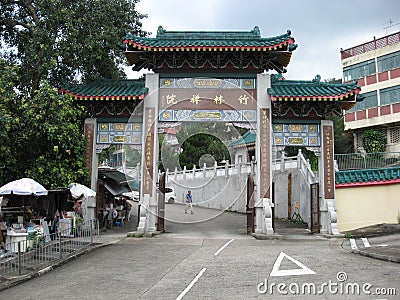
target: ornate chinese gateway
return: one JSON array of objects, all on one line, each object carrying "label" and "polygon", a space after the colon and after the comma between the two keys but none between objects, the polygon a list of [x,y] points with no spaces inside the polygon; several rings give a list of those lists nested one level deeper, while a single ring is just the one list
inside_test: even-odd
[{"label": "ornate chinese gateway", "polygon": [[302,146],[319,153],[320,201],[320,232],[338,234],[335,224],[335,201],[333,155],[333,124],[325,119],[332,114],[340,115],[344,109],[350,109],[355,103],[360,90],[356,83],[336,84],[321,82],[318,75],[311,81],[284,80],[283,75],[297,46],[290,30],[283,34],[271,37],[262,37],[258,26],[249,31],[168,31],[159,26],[156,37],[141,37],[127,34],[123,41],[127,60],[135,72],[146,68],[154,73],[145,75],[145,80],[109,80],[77,85],[67,85],[60,89],[62,93],[71,94],[78,103],[85,106],[89,117],[86,123],[86,136],[91,141],[92,149],[88,149],[93,183],[97,180],[95,171],[96,159],[95,150],[114,143],[141,146],[142,157],[141,210],[138,231],[147,232],[155,231],[157,210],[156,183],[158,179],[158,129],[166,124],[189,122],[222,122],[250,128],[256,138],[252,142],[257,165],[255,182],[260,187],[255,190],[255,232],[259,234],[274,234],[273,222],[272,175],[272,158],[274,153],[288,146]]}]

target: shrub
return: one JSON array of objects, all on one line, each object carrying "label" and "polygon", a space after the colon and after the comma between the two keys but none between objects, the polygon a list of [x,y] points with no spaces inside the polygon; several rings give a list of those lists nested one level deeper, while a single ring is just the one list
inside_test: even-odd
[{"label": "shrub", "polygon": [[362,139],[364,150],[368,153],[385,152],[386,150],[387,139],[385,135],[382,133],[378,131],[374,130],[366,130],[362,135]]}]

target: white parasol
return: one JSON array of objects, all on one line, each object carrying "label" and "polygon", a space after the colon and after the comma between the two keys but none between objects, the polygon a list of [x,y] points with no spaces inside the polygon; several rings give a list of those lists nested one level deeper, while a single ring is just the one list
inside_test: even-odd
[{"label": "white parasol", "polygon": [[72,183],[67,187],[69,187],[71,194],[73,198],[79,198],[83,195],[86,198],[90,197],[94,197],[96,196],[96,192],[85,186],[81,184],[77,183]]},{"label": "white parasol", "polygon": [[10,182],[6,184],[0,188],[0,195],[8,195],[12,194],[17,195],[25,195],[44,196],[48,194],[48,191],[40,184],[34,180],[30,178],[24,178]]}]

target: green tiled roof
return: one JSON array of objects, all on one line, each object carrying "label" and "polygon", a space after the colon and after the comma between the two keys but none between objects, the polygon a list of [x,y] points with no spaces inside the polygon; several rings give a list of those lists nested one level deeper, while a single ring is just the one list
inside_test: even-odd
[{"label": "green tiled roof", "polygon": [[[320,82],[320,77],[318,74],[315,79],[310,81],[304,81],[286,80],[278,75],[272,76],[271,87],[267,89],[272,101],[342,101],[346,102],[350,101],[355,102],[355,100],[360,101],[365,97],[357,94],[359,94],[361,90],[356,81],[344,84],[337,84],[322,82]],[[346,110],[352,107],[344,107]],[[355,95],[358,95],[356,99]]]},{"label": "green tiled roof", "polygon": [[166,31],[159,25],[156,38],[151,38],[135,36],[131,34],[127,34],[123,42],[141,50],[163,51],[167,50],[193,50],[192,48],[200,47],[203,50],[215,50],[215,48],[221,48],[218,50],[255,50],[259,51],[274,50],[281,50],[285,47],[291,52],[298,46],[294,44],[294,40],[289,29],[286,33],[278,36],[267,38],[261,37],[259,28],[257,26],[249,32],[237,31]]},{"label": "green tiled roof", "polygon": [[71,94],[77,100],[129,100],[144,99],[144,98],[148,91],[143,80],[100,80],[102,81],[97,81],[87,84],[66,84],[60,89],[60,93],[65,94]]},{"label": "green tiled roof", "polygon": [[338,185],[343,185],[362,184],[374,182],[383,182],[387,181],[400,180],[400,167],[391,167],[393,168],[377,169],[350,170],[343,171],[339,171],[335,172],[335,183]]},{"label": "green tiled roof", "polygon": [[256,139],[256,134],[253,132],[249,130],[240,138],[229,143],[229,146],[232,147],[236,147],[244,145],[250,145],[255,143]]}]

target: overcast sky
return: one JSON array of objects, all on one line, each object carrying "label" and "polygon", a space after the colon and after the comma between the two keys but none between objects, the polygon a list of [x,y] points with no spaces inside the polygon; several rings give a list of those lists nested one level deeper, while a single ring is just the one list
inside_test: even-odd
[{"label": "overcast sky", "polygon": [[[143,21],[143,29],[152,33],[151,37],[155,37],[159,24],[167,31],[191,31],[195,30],[208,31],[248,31],[259,25],[262,37],[270,37],[283,34],[290,29],[298,47],[293,53],[291,61],[287,68],[286,79],[311,80],[318,74],[324,79],[337,78],[342,78],[340,54],[340,48],[346,49],[372,40],[375,35],[377,39],[388,34],[400,31],[400,0],[394,0],[258,0],[202,0],[198,1],[188,0],[141,0],[137,6],[137,10],[141,13],[147,14],[148,18]],[[140,75],[129,72],[128,76],[135,79]],[[390,22],[397,25],[386,29]]]}]

